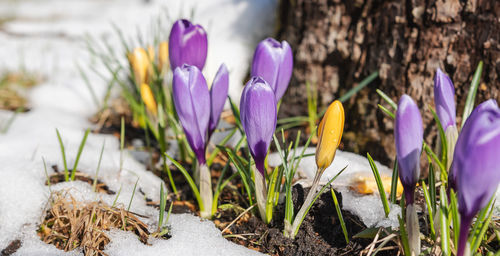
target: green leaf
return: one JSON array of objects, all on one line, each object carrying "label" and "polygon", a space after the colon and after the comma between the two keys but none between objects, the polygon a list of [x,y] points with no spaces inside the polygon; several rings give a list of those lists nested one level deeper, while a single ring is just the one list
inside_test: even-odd
[{"label": "green leaf", "polygon": [[340,207],[335,192],[331,186],[330,191],[331,189],[332,198],[333,198],[337,214],[338,218],[339,216],[339,221],[341,225],[346,243],[347,245],[349,242],[348,233],[346,227]]},{"label": "green leaf", "polygon": [[64,144],[63,144],[61,136],[59,131],[56,127],[56,131],[59,143],[62,156],[63,160],[64,170],[65,181],[69,181],[69,171],[67,165],[65,150]]},{"label": "green leaf", "polygon": [[372,73],[358,84],[358,86],[352,88],[338,99],[342,103],[348,100],[349,99],[358,92],[372,82],[378,77],[379,73],[380,72],[376,71]]},{"label": "green leaf", "polygon": [[90,129],[87,129],[85,132],[84,136],[80,144],[74,164],[71,175],[71,180],[74,181],[75,179],[75,175],[79,161],[80,157],[86,142],[88,135],[90,131]]},{"label": "green leaf", "polygon": [[463,113],[461,126],[462,128],[465,123],[466,119],[468,118],[472,111],[474,107],[474,102],[476,97],[477,91],[482,73],[483,67],[483,61],[480,61],[473,76],[469,90],[466,101]]},{"label": "green leaf", "polygon": [[426,185],[425,181],[422,181],[422,186],[424,194],[425,201],[427,206],[428,212],[429,223],[431,235],[431,239],[435,241],[436,239],[436,234],[434,224],[434,214],[433,207],[432,203],[430,199],[429,192]]},{"label": "green leaf", "polygon": [[447,160],[448,162],[447,155],[447,149],[448,145],[446,137],[445,132],[439,118],[433,108],[429,106],[429,110],[430,109],[436,123],[437,123],[438,127],[439,134],[441,143],[441,152],[442,156],[441,158],[441,162],[445,168],[447,165]]},{"label": "green leaf", "polygon": [[390,199],[391,203],[396,204],[397,198],[397,187],[399,178],[398,173],[398,165],[397,158],[396,156],[394,163],[393,171],[391,179],[391,186]]},{"label": "green leaf", "polygon": [[395,119],[395,114],[391,111],[383,106],[379,104],[378,103],[378,107],[386,114],[393,119]]},{"label": "green leaf", "polygon": [[398,215],[398,218],[400,230],[400,237],[404,253],[404,255],[411,255],[410,250],[408,238],[408,235],[406,231],[405,224],[400,215]]},{"label": "green leaf", "polygon": [[379,89],[376,90],[377,94],[379,94],[383,100],[389,104],[394,110],[397,110],[397,104],[387,95],[385,93]]},{"label": "green leaf", "polygon": [[383,205],[386,218],[387,218],[390,212],[390,208],[388,202],[384,188],[379,172],[372,158],[369,153],[367,153],[367,157],[371,168],[375,178],[380,196]]},{"label": "green leaf", "polygon": [[379,231],[380,228],[370,227],[372,228],[367,228],[358,233],[353,236],[353,238],[360,238],[369,239],[373,239]]},{"label": "green leaf", "polygon": [[188,172],[181,164],[171,157],[166,153],[164,153],[167,158],[176,166],[183,175],[188,183],[196,199],[200,209],[200,211],[204,211],[205,207],[201,198],[198,188],[196,184],[191,177]]}]

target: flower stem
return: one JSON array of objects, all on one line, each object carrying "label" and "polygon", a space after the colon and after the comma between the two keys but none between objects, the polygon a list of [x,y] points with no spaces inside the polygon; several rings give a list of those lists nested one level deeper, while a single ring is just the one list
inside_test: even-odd
[{"label": "flower stem", "polygon": [[470,226],[472,222],[472,218],[466,217],[462,217],[460,225],[460,234],[458,244],[457,252],[457,256],[466,256],[470,255],[470,249],[471,248],[467,249],[467,242],[469,231]]},{"label": "flower stem", "polygon": [[210,171],[207,165],[205,164],[197,164],[197,169],[198,169],[197,173],[199,174],[199,181],[200,195],[202,199],[203,205],[203,209],[200,209],[200,214],[202,218],[211,218],[212,216],[212,208],[211,210],[212,205],[213,197],[211,185],[211,178]]},{"label": "flower stem", "polygon": [[316,195],[316,193],[322,173],[324,171],[317,171],[310,189],[303,204],[302,205],[299,211],[295,217],[292,225],[290,230],[287,230],[285,236],[291,237],[293,240],[296,235],[301,224],[309,207]]},{"label": "flower stem", "polygon": [[254,175],[255,189],[257,204],[261,218],[266,224],[268,224],[270,220],[267,220],[266,209],[267,192],[265,179],[262,175],[258,170],[254,169]]}]

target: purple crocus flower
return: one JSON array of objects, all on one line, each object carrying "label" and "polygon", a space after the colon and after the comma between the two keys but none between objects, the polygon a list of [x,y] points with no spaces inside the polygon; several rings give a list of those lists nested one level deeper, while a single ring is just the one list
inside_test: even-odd
[{"label": "purple crocus flower", "polygon": [[406,203],[408,205],[414,203],[414,191],[420,175],[420,158],[423,141],[423,129],[421,115],[417,106],[410,96],[404,94],[399,101],[398,108],[396,113],[394,133],[398,164],[399,164],[399,177],[404,188]]},{"label": "purple crocus flower", "polygon": [[222,111],[228,94],[229,80],[229,76],[227,67],[223,63],[219,69],[215,77],[210,91],[211,105],[211,112],[208,131],[209,137],[213,132],[217,126]]},{"label": "purple crocus flower", "polygon": [[262,77],[252,77],[245,87],[242,94],[240,105],[240,119],[247,137],[248,145],[251,153],[255,161],[256,166],[259,172],[264,176],[265,169],[264,164],[268,149],[273,137],[275,131],[277,119],[277,104],[274,93],[272,89]]},{"label": "purple crocus flower", "polygon": [[460,235],[457,255],[463,255],[465,249],[470,226],[473,218],[479,211],[486,206],[496,190],[500,182],[500,158],[497,156],[500,151],[500,109],[492,99],[481,104],[474,110],[466,121],[458,138],[456,146],[453,164],[454,176],[457,193],[458,207],[461,217]]},{"label": "purple crocus flower", "polygon": [[210,95],[206,81],[198,67],[185,64],[175,69],[173,77],[173,98],[178,117],[185,131],[186,137],[200,164],[206,164],[205,151],[210,114]]},{"label": "purple crocus flower", "polygon": [[169,56],[171,69],[174,70],[178,67],[180,67],[184,64],[195,65],[198,69],[202,70],[205,64],[207,53],[207,44],[208,46],[207,34],[201,25],[194,25],[189,21],[185,19],[182,19],[175,22],[172,27],[169,38]]},{"label": "purple crocus flower", "polygon": [[454,95],[455,91],[454,86],[450,78],[438,68],[434,80],[434,99],[436,108],[436,112],[443,127],[445,132],[449,126],[456,126],[456,111]]},{"label": "purple crocus flower", "polygon": [[[485,101],[478,105],[472,112],[466,121],[473,123],[476,121],[472,120],[480,116],[477,112],[482,112],[487,110],[496,111],[499,109],[497,103],[493,98],[489,100]],[[462,160],[456,160],[454,159],[448,175],[448,189],[452,189],[456,191],[457,189],[457,179],[456,177],[458,173],[457,169],[459,165],[458,162]],[[463,126],[461,133],[470,133],[467,131],[471,126]],[[462,154],[467,149],[463,149],[462,152],[457,152],[457,149],[454,153],[454,157],[458,154]],[[462,141],[464,136],[463,135],[458,138],[462,137]],[[458,146],[458,139],[457,144]],[[460,143],[463,144],[463,142]]]},{"label": "purple crocus flower", "polygon": [[289,44],[285,41],[279,42],[272,38],[267,38],[259,43],[255,51],[252,64],[251,76],[260,76],[267,82],[274,92],[277,103],[284,94],[288,86],[292,74],[293,66],[293,59],[292,50]]}]

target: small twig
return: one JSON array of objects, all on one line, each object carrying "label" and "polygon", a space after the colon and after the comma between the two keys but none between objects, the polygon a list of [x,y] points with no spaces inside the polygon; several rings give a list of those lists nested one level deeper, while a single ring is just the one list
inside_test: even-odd
[{"label": "small twig", "polygon": [[248,208],[244,211],[236,218],[227,226],[223,229],[221,233],[223,234],[226,231],[235,223],[243,216],[248,212],[254,207],[255,207],[256,204],[254,204]]}]

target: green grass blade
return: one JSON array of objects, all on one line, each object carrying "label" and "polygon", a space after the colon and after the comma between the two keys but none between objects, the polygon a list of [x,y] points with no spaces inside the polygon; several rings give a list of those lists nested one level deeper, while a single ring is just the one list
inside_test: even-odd
[{"label": "green grass blade", "polygon": [[120,172],[122,171],[123,167],[123,161],[124,163],[123,155],[124,149],[125,131],[124,117],[122,115],[121,120],[120,138],[120,169],[119,167]]},{"label": "green grass blade", "polygon": [[455,247],[459,246],[458,245],[458,241],[460,232],[460,220],[458,210],[458,204],[455,192],[452,189],[450,192],[450,208],[451,220],[453,224],[453,239]]},{"label": "green grass blade", "polygon": [[167,198],[164,192],[164,188],[162,183],[160,183],[160,201],[159,212],[159,216],[157,232],[160,232],[162,228],[163,224],[165,208],[166,208],[166,204]]},{"label": "green grass blade", "polygon": [[399,214],[398,217],[398,218],[400,230],[400,236],[402,247],[403,247],[404,255],[411,255],[410,250],[407,232],[406,231],[405,224],[403,220]]},{"label": "green grass blade", "polygon": [[200,209],[202,212],[205,208],[198,189],[196,184],[191,177],[188,172],[181,164],[171,157],[168,154],[164,153],[167,157],[179,170],[183,174],[191,189],[196,199]]},{"label": "green grass blade", "polygon": [[426,185],[425,181],[422,181],[422,186],[424,194],[425,201],[427,206],[430,230],[431,239],[435,241],[436,239],[436,234],[434,224],[434,213],[433,208],[434,210],[430,197],[429,192]]},{"label": "green grass blade", "polygon": [[397,104],[387,95],[382,91],[379,89],[377,89],[376,92],[380,95],[382,99],[390,105],[392,109],[397,110]]},{"label": "green grass blade", "polygon": [[441,158],[441,162],[446,168],[448,159],[447,158],[447,149],[448,145],[446,137],[445,132],[439,118],[433,108],[429,106],[429,110],[430,109],[434,119],[437,124],[440,138],[441,144],[441,154],[442,154]]},{"label": "green grass blade", "polygon": [[[212,152],[207,160],[207,166],[211,166],[218,153],[220,152],[220,149],[217,147],[215,147],[215,148]],[[236,133],[237,129],[232,129],[232,131],[225,137],[223,139],[219,144],[224,146],[233,136]]]},{"label": "green grass blade", "polygon": [[391,186],[390,199],[391,203],[396,204],[397,198],[397,187],[399,178],[398,173],[398,165],[397,158],[396,156],[394,163],[394,165],[391,180]]},{"label": "green grass blade", "polygon": [[349,99],[358,92],[372,82],[378,77],[379,73],[380,72],[376,71],[372,73],[369,76],[364,79],[355,87],[354,87],[347,92],[338,99],[339,101],[343,103]]},{"label": "green grass blade", "polygon": [[450,233],[448,215],[448,208],[447,197],[444,186],[440,186],[440,200],[441,198],[440,207],[440,223],[441,245],[441,249],[444,255],[448,256],[451,255],[450,244],[449,245],[450,239]]},{"label": "green grass blade", "polygon": [[120,187],[114,200],[112,204],[112,208],[114,208],[116,205],[118,199],[121,193],[122,187],[122,185],[120,185]]},{"label": "green grass blade", "polygon": [[331,192],[334,202],[337,214],[338,218],[339,216],[339,221],[341,225],[346,243],[347,244],[349,243],[349,239],[348,234],[341,210],[335,192],[331,186],[330,188]]},{"label": "green grass blade", "polygon": [[56,127],[56,131],[58,139],[60,146],[62,157],[63,158],[64,172],[65,181],[69,181],[69,170],[68,170],[66,157],[64,144],[61,137],[59,130]]},{"label": "green grass blade", "polygon": [[97,189],[96,191],[98,176],[101,164],[103,154],[105,146],[105,140],[104,140],[102,145],[99,158],[98,163],[96,170],[95,178],[94,179],[92,189],[95,192],[97,192]]},{"label": "green grass blade", "polygon": [[393,119],[395,119],[395,114],[391,111],[383,106],[379,104],[378,103],[378,107],[386,114]]},{"label": "green grass blade", "polygon": [[75,179],[75,175],[79,161],[80,157],[84,147],[89,133],[90,133],[90,129],[87,129],[85,132],[84,136],[80,144],[77,154],[76,159],[74,163],[71,175],[71,180],[74,181]]},{"label": "green grass blade", "polygon": [[51,185],[50,178],[48,174],[45,158],[43,156],[42,159],[44,166],[44,170],[47,181],[47,184],[50,192],[52,192],[51,189]]},{"label": "green grass blade", "polygon": [[480,61],[473,76],[469,90],[466,100],[466,101],[462,117],[462,122],[461,126],[462,128],[465,123],[466,119],[468,118],[471,113],[473,109],[478,87],[480,82],[481,74],[482,76],[483,65],[483,61]]},{"label": "green grass blade", "polygon": [[382,181],[380,175],[380,174],[370,154],[368,153],[367,152],[367,157],[371,168],[375,178],[380,196],[383,205],[386,218],[388,217],[390,210],[390,209],[387,198]]}]

